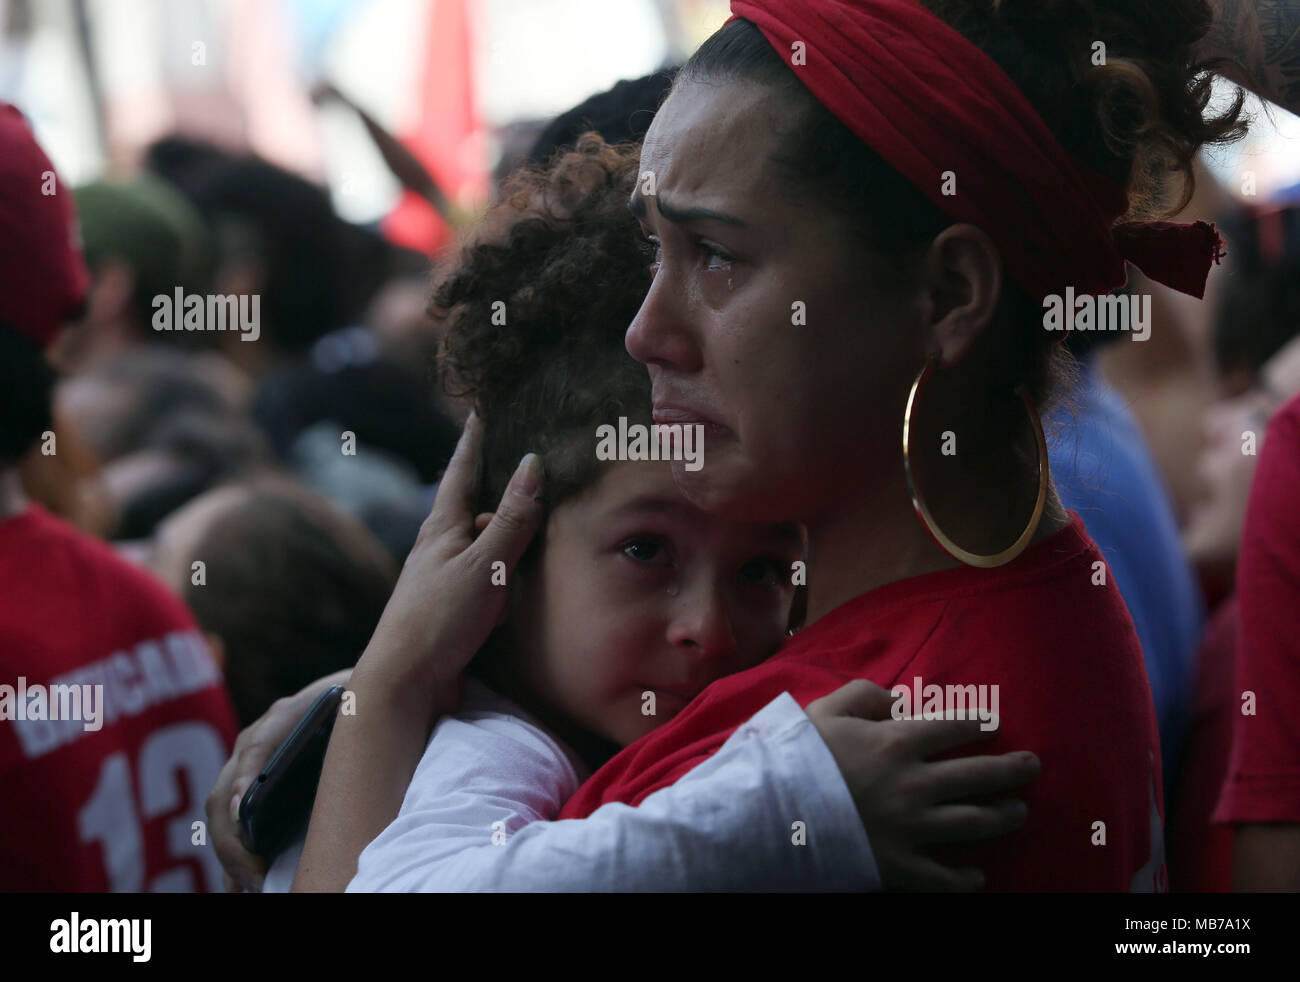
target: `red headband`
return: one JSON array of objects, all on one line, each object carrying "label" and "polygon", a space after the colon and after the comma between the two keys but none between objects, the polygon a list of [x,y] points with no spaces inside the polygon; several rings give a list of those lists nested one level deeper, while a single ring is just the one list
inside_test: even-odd
[{"label": "red headband", "polygon": [[[731,0],[732,16],[754,22],[813,95],[857,136],[951,217],[981,227],[997,243],[1009,274],[1034,297],[1058,294],[1069,284],[1081,294],[1106,294],[1126,284],[1126,259],[1153,280],[1201,299],[1211,263],[1222,258],[1222,241],[1210,223],[1115,222],[1129,207],[1124,189],[1077,163],[1068,155],[1016,85],[988,56],[915,0]],[[942,195],[943,172],[955,173],[957,194]],[[793,59],[796,41],[802,43],[804,59]]]}]

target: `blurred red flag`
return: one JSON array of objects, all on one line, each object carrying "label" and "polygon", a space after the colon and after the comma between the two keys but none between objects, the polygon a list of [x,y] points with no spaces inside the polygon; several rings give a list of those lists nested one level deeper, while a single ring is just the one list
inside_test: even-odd
[{"label": "blurred red flag", "polygon": [[[466,0],[435,0],[430,4],[419,101],[419,116],[415,129],[398,134],[404,145],[422,162],[452,203],[485,198],[489,187],[484,135],[474,96],[472,34]],[[408,190],[381,225],[387,238],[398,244],[429,255],[450,242],[453,232],[427,201]]]}]

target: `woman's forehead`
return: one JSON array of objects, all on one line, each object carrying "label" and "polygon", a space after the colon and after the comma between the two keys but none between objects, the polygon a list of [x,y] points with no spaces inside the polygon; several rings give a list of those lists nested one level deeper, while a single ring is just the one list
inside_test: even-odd
[{"label": "woman's forehead", "polygon": [[[642,145],[638,193],[648,195],[661,186],[674,188],[678,193],[699,191],[718,182],[739,186],[754,185],[770,177],[770,157],[779,136],[779,127],[773,123],[779,116],[780,93],[768,86],[739,82],[705,81],[688,81],[678,85],[656,115]],[[647,184],[647,174],[653,175],[653,181]]]}]

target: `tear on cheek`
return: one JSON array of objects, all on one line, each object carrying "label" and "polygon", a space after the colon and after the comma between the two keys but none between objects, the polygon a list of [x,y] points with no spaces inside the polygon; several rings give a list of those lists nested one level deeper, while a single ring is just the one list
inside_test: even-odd
[{"label": "tear on cheek", "polygon": [[749,275],[742,267],[733,266],[726,268],[706,271],[702,274],[704,295],[711,307],[718,307],[725,305],[747,282]]}]

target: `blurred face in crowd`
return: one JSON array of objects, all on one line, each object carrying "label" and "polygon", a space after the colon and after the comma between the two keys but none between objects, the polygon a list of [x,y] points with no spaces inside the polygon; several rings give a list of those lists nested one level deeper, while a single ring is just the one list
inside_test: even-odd
[{"label": "blurred face in crowd", "polygon": [[656,423],[705,423],[705,466],[694,473],[677,463],[674,475],[684,495],[704,510],[750,521],[810,520],[849,494],[861,500],[886,474],[880,462],[898,460],[898,430],[908,386],[920,359],[921,313],[905,291],[885,291],[872,285],[877,268],[842,221],[790,184],[771,160],[789,117],[780,94],[767,87],[733,82],[681,82],[657,114],[643,144],[639,182],[630,203],[655,251],[653,286],[626,335],[627,350],[650,368]]},{"label": "blurred face in crowd", "polygon": [[793,595],[791,565],[804,556],[802,531],[794,525],[751,525],[715,518],[692,507],[675,487],[670,463],[661,461],[627,461],[610,464],[598,483],[556,507],[548,520],[539,566],[523,575],[521,605],[512,615],[513,641],[509,671],[552,710],[587,731],[624,746],[673,717],[711,681],[758,664],[774,652],[785,638]]}]

